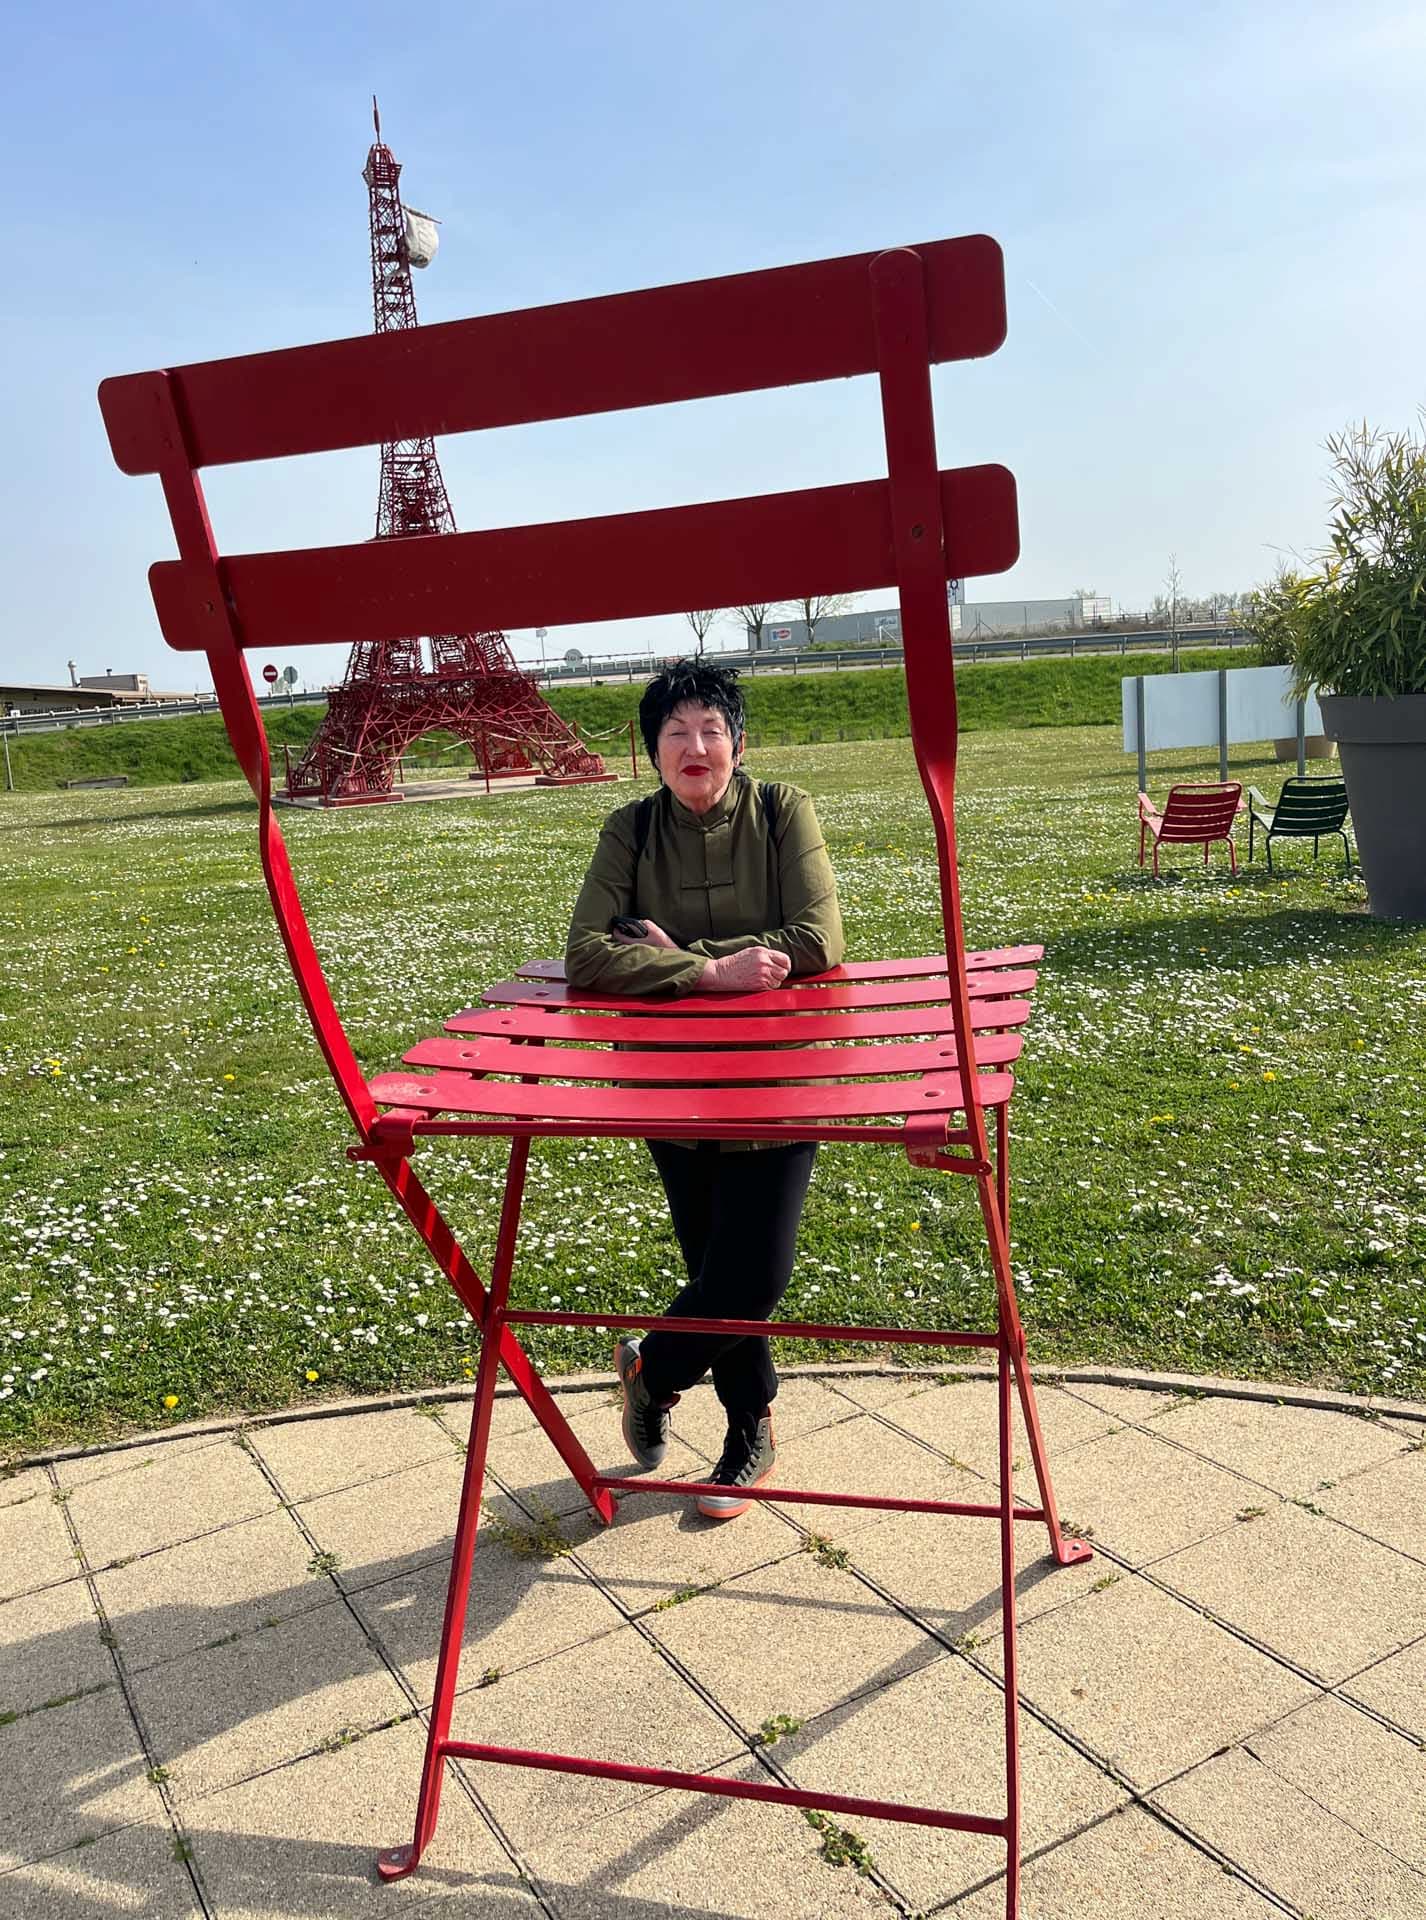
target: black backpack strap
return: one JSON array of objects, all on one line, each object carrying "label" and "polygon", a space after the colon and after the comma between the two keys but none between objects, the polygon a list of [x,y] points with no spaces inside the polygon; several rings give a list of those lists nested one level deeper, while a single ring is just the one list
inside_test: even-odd
[{"label": "black backpack strap", "polygon": [[778,801],[775,788],[770,783],[759,783],[760,791],[760,799],[765,821],[770,838],[775,840],[778,821]]}]

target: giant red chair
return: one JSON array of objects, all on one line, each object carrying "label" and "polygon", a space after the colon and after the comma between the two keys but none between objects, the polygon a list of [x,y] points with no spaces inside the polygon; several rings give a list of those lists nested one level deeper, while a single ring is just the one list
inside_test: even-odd
[{"label": "giant red chair", "polygon": [[[257,797],[259,856],[300,995],[358,1138],[350,1156],[372,1162],[480,1331],[480,1355],[435,1689],[412,1842],[381,1856],[385,1878],[410,1873],[434,1832],[447,1758],[541,1768],[993,1835],[1006,1845],[1006,1914],[1017,1912],[1020,1816],[1014,1594],[1016,1520],[1041,1522],[1059,1565],[1088,1559],[1090,1548],[1060,1532],[1009,1261],[1009,1107],[1040,947],[964,950],[954,819],[957,723],[947,580],[1006,569],[1019,551],[1014,482],[1003,468],[937,469],[930,367],[995,351],[1005,335],[1003,265],[994,241],[973,237],[768,271],[118,378],[103,383],[100,400],[114,455],[124,472],[160,476],[180,554],[149,573],[160,625],[170,646],[205,653],[235,754]],[[881,588],[898,587],[914,747],[936,837],[945,953],[849,965],[768,992],[653,1002],[573,991],[555,962],[534,962],[406,1054],[404,1070],[366,1076],[347,1039],[308,929],[273,808],[270,758],[245,652],[491,627],[507,630]],[[498,1368],[503,1366],[602,1521],[612,1521],[617,1493],[690,1499],[702,1484],[598,1474],[517,1340],[522,1325],[592,1325],[753,1333],[993,1352],[998,1386],[999,1495],[994,1502],[873,1497],[779,1486],[753,1492],[778,1503],[994,1518],[998,1524],[1003,1607],[1005,1810],[990,1816],[452,1739],[450,1725]],[[526,1162],[536,1139],[589,1136],[866,1142],[974,1184],[997,1301],[994,1331],[947,1331],[537,1311],[510,1304]],[[456,535],[221,557],[211,532],[199,475],[202,468],[868,374],[879,379],[889,478],[680,508]],[[508,1137],[508,1169],[489,1284],[483,1284],[414,1168],[415,1152],[450,1134]],[[1039,1502],[1019,1505],[1012,1486],[1012,1387],[1028,1430]]]}]

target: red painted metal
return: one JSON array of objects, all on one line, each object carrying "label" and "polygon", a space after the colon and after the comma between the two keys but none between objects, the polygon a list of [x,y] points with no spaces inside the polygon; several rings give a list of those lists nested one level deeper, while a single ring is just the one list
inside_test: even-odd
[{"label": "red painted metal", "polygon": [[[1061,1535],[1011,1275],[1009,1102],[1039,947],[964,952],[955,842],[956,706],[945,582],[964,541],[1013,550],[1013,496],[991,470],[945,476],[937,467],[930,403],[930,362],[994,349],[1003,330],[1003,284],[995,244],[973,239],[456,325],[105,382],[101,402],[120,466],[161,475],[180,556],[156,571],[155,590],[172,644],[206,650],[234,751],[259,800],[259,850],[275,914],[313,1030],[357,1131],[352,1156],[372,1161],[481,1332],[481,1358],[413,1843],[382,1857],[385,1878],[411,1872],[434,1831],[448,1757],[565,1771],[992,1834],[1007,1844],[1007,1916],[1016,1913],[1020,1808],[1013,1588],[1015,1519],[1043,1524],[1060,1565],[1088,1557],[1087,1546]],[[449,601],[401,598],[402,531],[371,549],[343,588],[348,553],[222,560],[213,544],[197,470],[203,465],[359,444],[406,443],[454,430],[874,371],[880,378],[890,479],[782,502],[741,503],[724,519],[761,552],[761,527],[801,527],[795,559],[805,581],[829,582],[868,531],[901,598],[914,747],[935,830],[945,939],[943,955],[851,965],[767,994],[691,996],[675,1003],[607,999],[570,990],[557,964],[535,963],[407,1054],[413,1069],[367,1080],[352,1053],[312,944],[272,807],[271,764],[242,649],[322,638],[287,594],[337,593],[349,636],[390,655],[408,633],[450,628]],[[497,1371],[504,1366],[601,1519],[612,1519],[615,1492],[696,1497],[698,1485],[598,1475],[516,1339],[520,1325],[660,1326],[669,1316],[551,1314],[508,1305],[531,1137],[623,1133],[657,1137],[838,1139],[899,1145],[916,1164],[974,1179],[996,1288],[993,1333],[718,1320],[677,1326],[996,1352],[1000,1495],[994,1503],[922,1501],[768,1486],[752,1494],[779,1503],[996,1517],[1001,1531],[1007,1787],[1005,1815],[989,1817],[449,1739]],[[508,1136],[511,1158],[488,1291],[410,1165],[418,1137],[451,1133]],[[432,579],[467,582],[498,565],[549,585],[578,543],[568,528],[503,535],[422,537]],[[679,543],[646,559],[672,608],[729,601],[688,590],[706,562]],[[1011,1483],[1012,1385],[1026,1421],[1039,1504],[1018,1503]],[[590,589],[626,604],[648,588],[614,582],[607,567]],[[488,610],[517,604],[522,582],[490,577]],[[721,509],[691,509],[683,528],[714,538]],[[385,580],[396,598],[371,613],[358,603]],[[742,562],[721,551],[724,579]],[[620,1041],[655,1051],[612,1054]]]},{"label": "red painted metal", "polygon": [[1156,878],[1159,873],[1159,850],[1162,844],[1202,844],[1205,868],[1209,863],[1210,845],[1220,841],[1228,845],[1232,872],[1237,872],[1236,849],[1230,834],[1237,815],[1242,810],[1241,783],[1179,784],[1170,788],[1163,814],[1155,808],[1148,794],[1141,792],[1138,797],[1139,825],[1139,865],[1145,866],[1147,840],[1152,836],[1153,871]]}]

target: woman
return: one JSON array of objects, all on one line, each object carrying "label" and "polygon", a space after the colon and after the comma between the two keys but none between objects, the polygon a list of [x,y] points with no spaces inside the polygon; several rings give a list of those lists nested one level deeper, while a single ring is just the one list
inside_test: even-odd
[{"label": "woman", "polygon": [[[755,782],[741,770],[745,712],[735,670],[682,660],[650,682],[640,702],[640,729],[662,784],[654,798],[628,804],[608,816],[576,904],[566,950],[566,977],[576,989],[629,994],[761,991],[838,964],[844,949],[834,876],[810,797],[795,786]],[[677,1317],[767,1319],[789,1283],[816,1143],[652,1141],[647,1143],[663,1182],[690,1280],[665,1311]],[[711,1518],[731,1518],[752,1504],[741,1492],[765,1479],[775,1463],[771,1407],[778,1385],[767,1338],[656,1332],[617,1343],[616,1366],[624,1394],[623,1435],[638,1465],[652,1470],[664,1459],[672,1404],[709,1371],[729,1422],[724,1450],[710,1479],[731,1492],[699,1497],[699,1511]]]}]

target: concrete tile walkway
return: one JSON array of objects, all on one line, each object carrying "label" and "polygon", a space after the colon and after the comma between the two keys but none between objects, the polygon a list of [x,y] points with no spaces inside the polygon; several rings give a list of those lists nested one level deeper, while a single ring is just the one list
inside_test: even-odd
[{"label": "concrete tile walkway", "polygon": [[[895,1913],[1001,1920],[1000,1846],[994,1840],[872,1820],[813,1822],[794,1810],[471,1763],[450,1770],[439,1833],[418,1876],[389,1888],[374,1878],[374,1850],[409,1837],[468,1408],[452,1399],[190,1433],[25,1468],[0,1482],[0,1914],[7,1920],[311,1920],[422,1909],[434,1920],[835,1920]],[[1093,1375],[1041,1389],[1061,1513],[1094,1536],[1094,1563],[1056,1571],[1029,1522],[1018,1541],[1026,1920],[1420,1920],[1426,1913],[1426,1409],[1357,1405],[1329,1396]],[[665,1499],[628,1497],[610,1530],[591,1520],[519,1400],[499,1401],[454,1726],[461,1735],[997,1813],[1002,1792],[998,1548],[991,1523],[773,1505],[720,1527]],[[993,1390],[983,1379],[845,1370],[789,1377],[779,1406],[780,1472],[789,1484],[981,1500],[995,1487]],[[599,1466],[624,1470],[608,1384],[571,1383],[565,1405]],[[722,1438],[717,1408],[703,1389],[679,1405],[673,1473],[704,1473]]]}]

